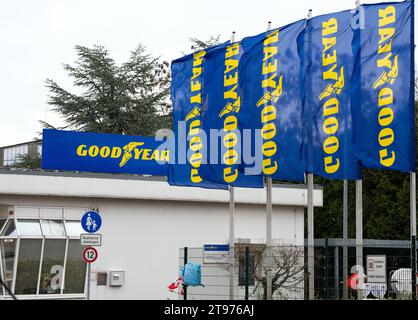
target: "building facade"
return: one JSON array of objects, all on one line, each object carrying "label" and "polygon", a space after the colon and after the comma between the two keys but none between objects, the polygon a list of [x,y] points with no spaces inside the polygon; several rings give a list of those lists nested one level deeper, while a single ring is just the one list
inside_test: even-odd
[{"label": "building facade", "polygon": [[34,159],[40,158],[42,155],[42,140],[37,140],[24,143],[13,145],[2,147],[0,149],[0,167],[7,167],[11,166],[16,163],[20,156],[29,155]]},{"label": "building facade", "polygon": [[[20,299],[85,299],[87,295],[87,285],[86,266],[81,257],[80,235],[82,231],[80,223],[81,216],[90,209],[98,210],[102,218],[102,245],[98,248],[98,259],[91,265],[90,292],[91,299],[178,299],[177,294],[170,292],[167,286],[177,278],[184,246],[199,251],[206,244],[227,244],[229,237],[229,191],[169,186],[164,179],[149,177],[89,174],[73,174],[0,170],[0,250],[1,260],[0,275]],[[305,185],[273,185],[273,238],[276,243],[298,246],[304,246],[304,209],[307,204],[307,193]],[[235,235],[237,245],[244,239],[246,243],[260,244],[265,242],[266,223],[265,202],[265,190],[236,188],[235,195],[236,210]],[[228,291],[222,290],[206,296],[194,295],[194,300],[214,297],[227,299]],[[314,206],[322,206],[322,189],[314,189]],[[239,275],[237,275],[236,296],[240,297]],[[0,294],[0,299],[10,299],[4,289]]]}]

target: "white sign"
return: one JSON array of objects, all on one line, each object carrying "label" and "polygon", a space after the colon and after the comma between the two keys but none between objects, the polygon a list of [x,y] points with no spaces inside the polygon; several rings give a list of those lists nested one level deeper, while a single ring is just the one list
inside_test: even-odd
[{"label": "white sign", "polygon": [[81,234],[81,245],[84,246],[101,246],[102,239],[102,235],[100,234]]},{"label": "white sign", "polygon": [[367,281],[370,283],[385,283],[387,282],[386,277],[386,256],[384,255],[368,255],[367,258]]},{"label": "white sign", "polygon": [[204,245],[204,261],[202,261],[206,264],[224,264],[229,262],[229,245]]}]

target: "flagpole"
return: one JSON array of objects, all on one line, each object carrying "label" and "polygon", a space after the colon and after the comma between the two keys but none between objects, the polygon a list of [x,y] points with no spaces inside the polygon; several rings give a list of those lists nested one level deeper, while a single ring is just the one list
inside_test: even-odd
[{"label": "flagpole", "polygon": [[348,280],[348,249],[347,245],[348,243],[348,180],[344,180],[343,185],[343,298],[346,299],[348,298],[348,286],[347,282]]},{"label": "flagpole", "polygon": [[[234,301],[234,288],[235,266],[235,252],[234,248],[235,236],[235,213],[234,192],[234,188],[231,184],[229,187],[229,231],[230,257],[230,261],[229,292],[229,299]],[[232,32],[231,41],[232,43],[235,42],[235,31]]]},{"label": "flagpole", "polygon": [[[266,250],[267,257],[266,272],[266,296],[267,300],[272,300],[272,177],[266,177]],[[268,23],[267,31],[271,31],[271,20]]]},{"label": "flagpole", "polygon": [[417,272],[416,265],[416,240],[417,228],[416,205],[416,173],[411,171],[410,176],[410,203],[411,225],[411,255],[412,259],[411,263],[412,275],[412,296],[413,300],[416,300],[416,284],[417,286],[416,279]]},{"label": "flagpole", "polygon": [[[360,270],[364,270],[363,263],[363,214],[362,191],[362,179],[358,179],[360,180],[356,180],[356,265],[361,266]],[[363,298],[363,294],[364,278],[361,276],[358,283],[357,298],[362,301]],[[361,6],[360,0],[356,0],[355,4],[357,9]]]},{"label": "flagpole", "polygon": [[[416,205],[416,172],[410,172],[410,203],[411,237],[411,268],[412,272],[411,276],[412,284],[412,299],[416,301],[416,284],[417,286],[416,279],[417,272],[416,261],[416,240],[417,228]],[[411,72],[413,76],[411,80],[412,81],[411,85],[413,86],[412,99],[411,103],[414,107],[414,122],[416,121],[415,110],[415,44],[415,31],[414,26],[415,18],[415,14],[414,10],[415,6],[415,0],[412,0],[411,17],[411,44],[413,49],[411,53]]]},{"label": "flagpole", "polygon": [[229,288],[229,296],[230,300],[234,300],[234,273],[235,275],[234,268],[235,252],[234,248],[235,236],[235,215],[234,192],[234,187],[230,185],[229,192],[230,199],[229,222],[229,231],[230,237],[229,241],[230,247],[230,274],[229,281],[230,279]]},{"label": "flagpole", "polygon": [[[313,192],[313,173],[307,173],[307,192],[308,190],[307,199],[307,217],[308,223],[307,227],[308,231],[308,272],[309,276],[308,280],[309,284],[309,300],[314,300],[315,296],[315,286],[314,281],[315,277],[314,272],[314,215]],[[312,18],[312,9],[310,9],[307,18],[310,19]]]},{"label": "flagpole", "polygon": [[[362,186],[362,180],[356,180],[356,265],[363,267],[363,221]],[[363,283],[364,285],[363,277],[359,277],[358,288],[358,298],[360,301],[363,297],[362,296]],[[364,270],[361,267],[360,270]]]}]

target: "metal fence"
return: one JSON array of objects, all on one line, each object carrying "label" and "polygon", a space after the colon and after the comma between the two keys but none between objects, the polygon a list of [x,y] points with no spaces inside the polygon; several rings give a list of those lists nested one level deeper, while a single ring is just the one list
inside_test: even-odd
[{"label": "metal fence", "polygon": [[[190,286],[184,287],[184,292],[179,293],[179,299],[196,300],[211,300],[215,299],[230,300],[265,300],[268,295],[268,283],[271,284],[272,300],[299,300],[308,299],[309,290],[307,246],[276,246],[268,248],[263,244],[236,244],[233,249],[234,255],[233,263],[228,252],[214,254],[202,248],[180,248],[179,253],[179,267],[183,267],[187,263],[199,264],[201,268],[201,281],[203,286]],[[363,247],[362,265],[357,265],[357,252],[354,241],[348,241],[346,245],[347,255],[343,256],[344,244],[340,239],[324,239],[315,241],[314,277],[315,289],[315,299],[412,299],[414,282],[412,277],[411,248],[409,241],[380,242],[366,241]]]}]

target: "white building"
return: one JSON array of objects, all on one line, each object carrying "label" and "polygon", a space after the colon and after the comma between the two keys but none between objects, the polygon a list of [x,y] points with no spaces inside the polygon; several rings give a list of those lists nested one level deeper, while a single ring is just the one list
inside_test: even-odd
[{"label": "white building", "polygon": [[[228,244],[229,220],[229,191],[193,188],[173,187],[162,179],[131,176],[34,172],[23,172],[0,170],[0,275],[20,299],[67,298],[86,298],[87,282],[85,274],[86,266],[81,257],[82,247],[79,240],[81,229],[80,220],[83,213],[92,208],[98,209],[102,218],[102,246],[98,247],[99,258],[91,265],[90,299],[178,299],[177,295],[166,287],[178,277],[180,247],[190,247],[189,253],[198,251],[206,244]],[[304,246],[304,209],[307,203],[307,191],[304,185],[273,185],[273,237],[275,242],[299,246]],[[265,189],[236,189],[235,195],[236,209],[235,237],[237,242],[247,239],[252,243],[264,243],[266,230]],[[314,206],[322,206],[322,189],[314,189]],[[111,285],[111,271],[116,271],[121,282],[116,286]],[[227,290],[221,289],[215,297],[227,299]],[[0,299],[10,298],[1,288]],[[238,299],[242,290],[237,284],[236,294]],[[206,297],[197,295],[190,298],[202,299]],[[189,261],[194,261],[191,255]]]}]

